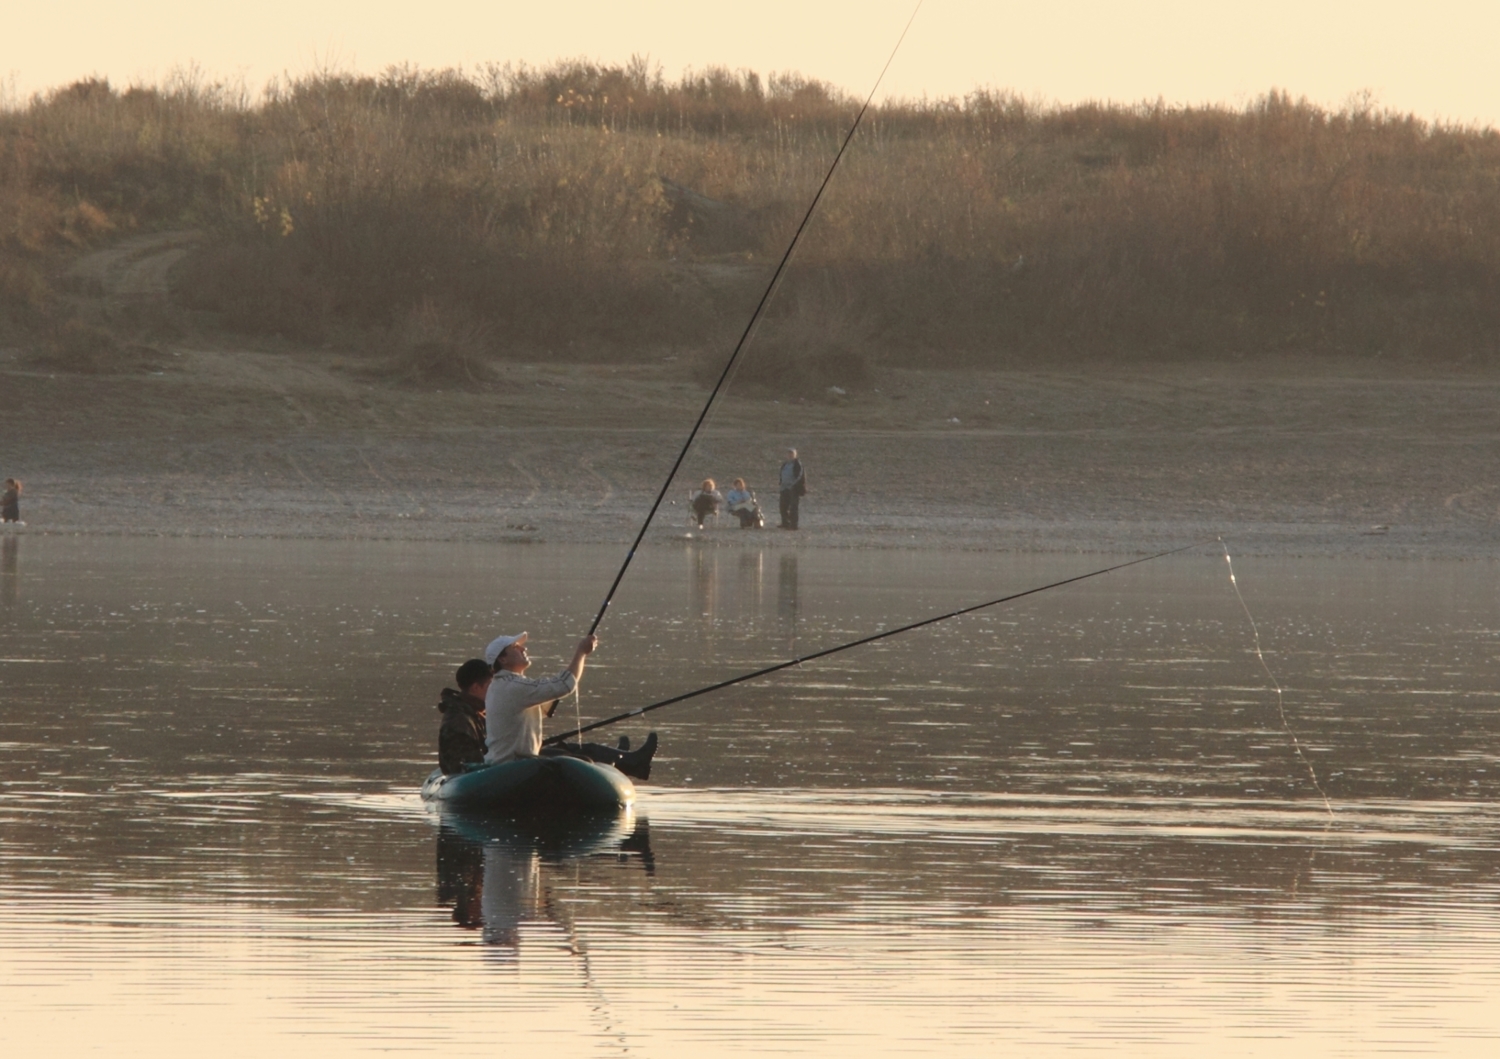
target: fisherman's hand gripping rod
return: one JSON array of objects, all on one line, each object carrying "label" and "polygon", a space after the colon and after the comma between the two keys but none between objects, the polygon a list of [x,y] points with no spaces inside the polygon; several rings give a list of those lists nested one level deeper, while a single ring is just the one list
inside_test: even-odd
[{"label": "fisherman's hand gripping rod", "polygon": [[764,291],[714,387],[663,483],[588,631],[589,636],[596,632],[616,592],[668,490],[717,397],[727,382],[736,363],[779,284],[799,242],[886,73],[922,5],[919,0],[869,94],[851,126]]},{"label": "fisherman's hand gripping rod", "polygon": [[1216,542],[1210,540],[1197,542],[1096,570],[898,627],[731,678],[607,718],[546,739],[543,745],[556,745],[584,734],[676,703],[764,676],[820,658],[926,626],[1064,586]]}]

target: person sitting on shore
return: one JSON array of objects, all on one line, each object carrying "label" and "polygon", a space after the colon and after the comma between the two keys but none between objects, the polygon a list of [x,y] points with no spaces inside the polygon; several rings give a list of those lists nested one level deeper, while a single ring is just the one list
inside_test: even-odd
[{"label": "person sitting on shore", "polygon": [[4,482],[4,491],[0,498],[0,522],[20,522],[19,505],[19,497],[22,491],[22,483],[14,478],[7,478]]},{"label": "person sitting on shore", "polygon": [[710,515],[718,515],[724,498],[717,490],[713,479],[704,479],[700,489],[691,499],[691,507],[699,529],[703,528],[705,518]]},{"label": "person sitting on shore", "polygon": [[764,524],[762,511],[754,495],[748,488],[743,478],[735,478],[725,497],[727,510],[738,517],[740,528],[762,528]]},{"label": "person sitting on shore", "polygon": [[524,676],[531,663],[527,648],[527,632],[516,636],[500,635],[487,646],[484,658],[493,665],[494,676],[486,695],[487,746],[485,762],[500,763],[523,757],[570,756],[614,766],[629,777],[648,780],[657,743],[656,732],[650,732],[639,750],[629,751],[629,740],[623,739],[618,747],[576,743],[542,748],[543,711],[549,717],[558,700],[573,692],[585,668],[586,658],[597,648],[597,638],[589,635],[579,642],[568,667],[554,677],[538,680]]},{"label": "person sitting on shore", "polygon": [[443,714],[439,735],[439,767],[446,776],[461,773],[472,766],[483,764],[486,751],[486,727],[485,696],[492,679],[492,667],[482,659],[469,659],[458,668],[455,679],[459,690],[444,688],[438,708]]}]

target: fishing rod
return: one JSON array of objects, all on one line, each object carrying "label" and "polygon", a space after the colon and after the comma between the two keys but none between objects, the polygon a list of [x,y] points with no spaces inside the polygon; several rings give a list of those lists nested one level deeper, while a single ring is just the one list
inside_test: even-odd
[{"label": "fishing rod", "polygon": [[592,636],[599,626],[652,521],[717,397],[731,375],[732,370],[774,293],[795,250],[838,166],[873,99],[878,88],[922,5],[919,0],[846,136],[774,272],[710,395],[671,468],[586,635]]},{"label": "fishing rod", "polygon": [[556,745],[581,735],[655,710],[824,657],[906,632],[1129,567],[1210,544],[1215,541],[1199,541],[1184,546],[1124,562],[925,619],[763,668],[643,706],[545,739],[543,745]]}]

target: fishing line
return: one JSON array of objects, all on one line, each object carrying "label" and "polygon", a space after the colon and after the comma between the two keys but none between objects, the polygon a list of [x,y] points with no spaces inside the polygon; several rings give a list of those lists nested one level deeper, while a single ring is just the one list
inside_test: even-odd
[{"label": "fishing line", "polygon": [[1209,540],[1197,542],[1096,570],[912,623],[789,660],[625,712],[545,739],[542,745],[556,745],[589,732],[674,704],[853,648],[923,627],[1129,567],[1213,543]]},{"label": "fishing line", "polygon": [[609,590],[590,627],[587,636],[595,633],[612,601],[613,597],[708,414],[726,383],[776,289],[817,207],[880,85],[924,1],[919,0],[867,97],[852,123],[807,210],[785,251],[705,404],[662,485]]},{"label": "fishing line", "polygon": [[1257,625],[1239,588],[1228,549],[1221,537],[1218,542],[1222,548],[1228,566],[1230,583],[1251,627],[1255,654],[1275,691],[1278,710],[1284,730],[1290,740],[1296,754],[1306,769],[1313,785],[1324,802],[1325,808],[1330,817],[1334,814],[1329,798],[1319,781],[1313,765],[1304,752],[1301,742],[1289,724],[1284,705],[1283,689],[1268,664],[1263,654]]}]

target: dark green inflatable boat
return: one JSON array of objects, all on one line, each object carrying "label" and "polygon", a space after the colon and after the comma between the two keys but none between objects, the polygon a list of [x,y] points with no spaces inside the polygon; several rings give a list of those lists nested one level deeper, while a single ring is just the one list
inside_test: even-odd
[{"label": "dark green inflatable boat", "polygon": [[633,804],[636,790],[628,778],[613,767],[566,756],[520,758],[449,776],[435,770],[423,784],[421,792],[424,801],[472,812],[500,811],[543,814],[616,809]]}]

